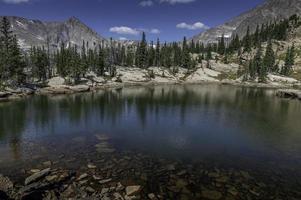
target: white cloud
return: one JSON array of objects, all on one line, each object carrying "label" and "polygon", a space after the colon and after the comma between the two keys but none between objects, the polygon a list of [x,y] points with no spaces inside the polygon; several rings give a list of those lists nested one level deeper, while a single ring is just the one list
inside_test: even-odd
[{"label": "white cloud", "polygon": [[129,27],[123,26],[119,26],[121,27],[112,27],[110,28],[110,32],[117,33],[117,34],[132,35],[137,35],[141,32],[137,30]]},{"label": "white cloud", "polygon": [[126,37],[119,37],[119,40],[123,41],[128,40]]},{"label": "white cloud", "polygon": [[115,33],[123,35],[138,35],[143,32],[153,34],[160,34],[161,32],[160,30],[155,28],[151,29],[139,28],[132,28],[125,26],[119,26],[121,27],[114,26],[116,27],[111,27],[109,31]]},{"label": "white cloud", "polygon": [[153,34],[160,34],[162,32],[158,29],[151,29],[149,32]]},{"label": "white cloud", "polygon": [[13,4],[24,3],[29,2],[29,0],[0,0],[3,1],[5,3]]},{"label": "white cloud", "polygon": [[178,3],[182,3],[182,4],[186,3],[190,3],[195,1],[197,0],[160,0],[161,3],[168,3],[173,5]]},{"label": "white cloud", "polygon": [[210,28],[201,22],[197,22],[193,24],[188,24],[184,22],[183,23],[177,24],[176,27],[181,29],[196,30],[203,29],[207,29]]},{"label": "white cloud", "polygon": [[144,0],[146,1],[141,1],[139,4],[140,6],[145,7],[150,7],[154,5],[154,2],[151,0]]}]

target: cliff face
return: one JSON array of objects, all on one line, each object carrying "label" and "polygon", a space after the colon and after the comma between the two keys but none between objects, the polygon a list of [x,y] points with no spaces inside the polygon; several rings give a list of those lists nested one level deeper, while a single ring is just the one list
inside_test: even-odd
[{"label": "cliff face", "polygon": [[8,17],[12,27],[12,31],[16,34],[20,45],[22,49],[28,49],[32,46],[48,46],[48,44],[51,49],[55,49],[59,47],[61,43],[69,44],[69,43],[73,45],[82,46],[83,40],[88,42],[89,48],[93,48],[93,47],[107,40],[101,36],[83,23],[79,20],[77,18],[73,17],[63,22],[45,22],[38,20],[33,20],[12,16]]}]

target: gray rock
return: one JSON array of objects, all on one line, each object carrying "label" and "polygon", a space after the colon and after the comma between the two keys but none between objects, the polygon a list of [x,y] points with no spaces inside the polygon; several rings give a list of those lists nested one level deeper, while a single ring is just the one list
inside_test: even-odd
[{"label": "gray rock", "polygon": [[222,198],[222,194],[218,191],[212,190],[206,190],[202,191],[202,197],[203,197],[210,200],[218,200]]},{"label": "gray rock", "polygon": [[78,181],[79,179],[79,181],[88,177],[88,175],[89,174],[85,173],[81,175],[77,178]]},{"label": "gray rock", "polygon": [[139,185],[135,185],[133,186],[127,186],[126,189],[126,194],[127,196],[131,196],[135,195],[139,193],[141,189],[141,186]]},{"label": "gray rock", "polygon": [[288,89],[286,90],[278,90],[276,93],[277,96],[279,97],[286,98],[290,98],[297,99],[301,100],[301,90],[296,90]]},{"label": "gray rock", "polygon": [[104,184],[108,183],[112,181],[111,177],[110,179],[106,179],[99,181],[100,184]]},{"label": "gray rock", "polygon": [[10,96],[12,94],[8,92],[0,92],[0,98],[6,98]]},{"label": "gray rock", "polygon": [[14,185],[10,180],[9,178],[5,177],[4,176],[0,174],[0,191],[2,191],[6,193],[7,194],[9,194],[13,189]]},{"label": "gray rock", "polygon": [[51,169],[49,168],[47,168],[39,172],[35,173],[34,174],[30,176],[25,179],[25,185],[27,185],[37,181],[42,178],[48,175],[49,174]]}]

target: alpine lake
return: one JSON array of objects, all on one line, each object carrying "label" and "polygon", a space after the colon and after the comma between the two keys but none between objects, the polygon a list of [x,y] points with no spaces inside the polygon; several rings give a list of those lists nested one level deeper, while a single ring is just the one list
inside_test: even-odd
[{"label": "alpine lake", "polygon": [[78,94],[51,96],[34,96],[13,101],[0,103],[0,172],[3,180],[7,176],[14,184],[13,188],[0,180],[0,188],[9,188],[14,195],[24,199],[162,199],[179,200],[210,199],[233,200],[237,199],[248,200],[294,200],[301,199],[301,102],[297,100],[283,99],[276,97],[274,89],[253,88],[212,84],[186,85],[135,86],[113,89],[108,89]]}]

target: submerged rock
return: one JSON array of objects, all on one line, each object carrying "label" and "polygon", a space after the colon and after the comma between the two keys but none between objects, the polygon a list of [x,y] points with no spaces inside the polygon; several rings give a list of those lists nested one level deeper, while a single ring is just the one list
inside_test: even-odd
[{"label": "submerged rock", "polygon": [[127,186],[126,189],[126,194],[127,196],[131,196],[135,195],[140,192],[141,188],[141,186],[140,185],[136,185],[134,186]]},{"label": "submerged rock", "polygon": [[4,193],[9,196],[13,190],[14,185],[10,180],[9,178],[5,177],[4,176],[0,174],[0,192],[2,191]]},{"label": "submerged rock", "polygon": [[222,194],[220,192],[213,190],[205,190],[203,191],[202,192],[202,197],[206,198],[207,199],[214,200],[218,200],[222,198]]},{"label": "submerged rock", "polygon": [[30,176],[25,179],[25,185],[27,185],[36,181],[37,181],[42,178],[48,175],[49,174],[51,169],[49,168],[47,168],[43,170],[33,174],[33,175]]}]

